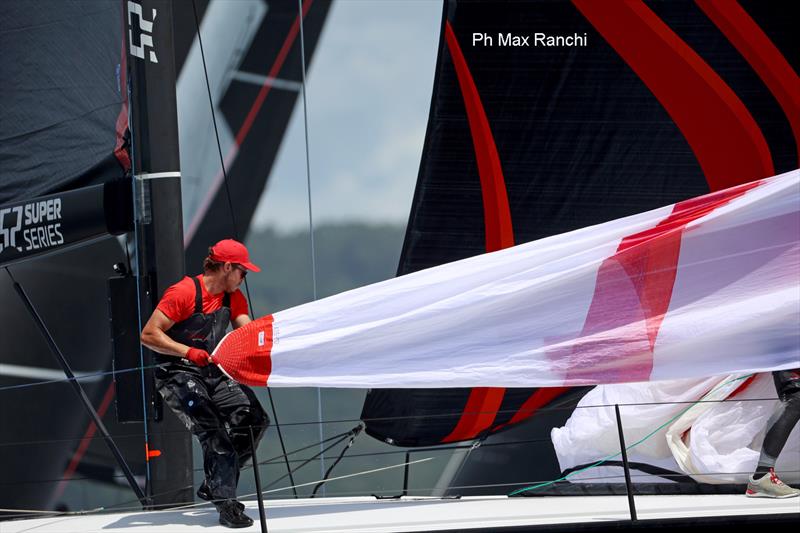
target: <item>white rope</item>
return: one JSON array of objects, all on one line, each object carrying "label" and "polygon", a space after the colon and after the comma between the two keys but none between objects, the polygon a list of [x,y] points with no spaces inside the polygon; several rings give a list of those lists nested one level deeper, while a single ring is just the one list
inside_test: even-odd
[{"label": "white rope", "polygon": [[[429,457],[413,461],[385,467],[335,477],[306,483],[298,485],[262,491],[262,494],[284,491],[293,488],[297,488],[316,484],[322,481],[327,482],[359,476],[397,468],[405,466],[429,461],[433,459],[433,457]],[[243,495],[243,498],[256,495],[257,493]]]}]

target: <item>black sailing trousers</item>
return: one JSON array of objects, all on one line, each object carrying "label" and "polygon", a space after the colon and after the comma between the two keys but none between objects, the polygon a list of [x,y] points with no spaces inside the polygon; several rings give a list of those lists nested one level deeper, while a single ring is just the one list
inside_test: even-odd
[{"label": "black sailing trousers", "polygon": [[235,499],[240,470],[252,456],[249,428],[252,426],[257,446],[270,420],[251,389],[228,378],[213,364],[201,368],[191,364],[172,363],[156,370],[156,385],[164,401],[194,435],[198,438],[203,450],[206,483],[214,500]]}]

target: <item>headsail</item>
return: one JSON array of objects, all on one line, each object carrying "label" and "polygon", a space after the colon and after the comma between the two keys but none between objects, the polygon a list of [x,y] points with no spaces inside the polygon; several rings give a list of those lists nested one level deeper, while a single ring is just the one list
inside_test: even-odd
[{"label": "headsail", "polygon": [[231,376],[250,385],[371,388],[402,387],[446,388],[471,386],[538,387],[574,386],[688,378],[799,367],[800,358],[800,169],[777,177],[729,189],[656,210],[421,271],[275,313],[228,334],[215,351],[215,360]]}]

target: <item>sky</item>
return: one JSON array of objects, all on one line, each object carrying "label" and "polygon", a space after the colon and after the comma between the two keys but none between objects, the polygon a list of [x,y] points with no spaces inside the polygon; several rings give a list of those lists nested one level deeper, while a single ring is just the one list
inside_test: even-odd
[{"label": "sky", "polygon": [[[354,221],[405,225],[409,215],[428,118],[439,37],[442,8],[441,0],[334,0],[307,75],[307,100],[312,212],[314,225]],[[298,98],[289,126],[253,221],[253,229],[271,228],[282,234],[307,229],[309,224],[303,105],[302,96]]]}]

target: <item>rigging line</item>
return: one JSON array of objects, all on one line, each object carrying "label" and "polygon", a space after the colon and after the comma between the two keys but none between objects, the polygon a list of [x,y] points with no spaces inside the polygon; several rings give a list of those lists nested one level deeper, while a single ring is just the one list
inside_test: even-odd
[{"label": "rigging line", "polygon": [[[607,456],[592,464],[584,468],[572,472],[557,479],[513,491],[507,496],[515,496],[522,493],[550,485],[565,480],[574,475],[596,467],[618,456],[622,455],[622,450],[612,455]],[[626,451],[631,449],[652,437],[656,433],[682,416],[700,402],[694,402],[669,420],[638,441],[630,445],[625,447]],[[751,374],[732,379],[718,385],[705,394],[704,398],[727,384],[747,379],[755,374]]]},{"label": "rigging line", "polygon": [[[402,463],[385,467],[373,469],[335,477],[328,479],[327,482],[365,475],[378,472],[399,468],[429,461],[435,459],[433,456],[421,459]],[[264,494],[283,491],[288,489],[289,487],[261,491]],[[321,480],[313,481],[296,486],[296,488],[313,485],[320,482]],[[255,493],[251,494],[245,495],[243,497],[255,495]]]},{"label": "rigging line", "polygon": [[[226,194],[226,196],[234,232],[234,239],[241,241],[232,201],[224,158],[222,153],[215,111],[212,98],[200,28],[199,20],[196,7],[196,1],[192,0],[193,15],[195,20],[196,30],[203,68],[206,85],[209,104],[215,135]],[[280,426],[274,401],[270,390],[268,390],[268,396],[275,421],[276,428],[282,450],[285,457],[286,453],[285,444]],[[247,279],[245,277],[244,282],[246,296],[251,320],[254,315],[253,307]],[[301,32],[302,30],[302,10],[300,16]],[[291,473],[288,462],[286,463],[287,469]]]},{"label": "rigging line", "polygon": [[[94,373],[83,373],[75,375],[74,380],[78,381],[86,379],[92,379],[120,374],[131,372],[138,372],[144,370],[159,368],[162,365],[150,365],[148,366],[136,367],[127,369],[106,371]],[[1,387],[0,392],[17,389],[21,389],[26,388],[50,384],[73,382],[73,379],[67,379],[63,378],[61,379],[48,380]],[[4,366],[0,363],[0,370]]]},{"label": "rigging line", "polygon": [[[622,407],[639,406],[666,405],[720,403],[733,401],[740,402],[753,402],[776,401],[778,396],[765,398],[736,398],[687,400],[677,401],[645,402],[637,402],[618,404]],[[407,420],[431,418],[451,418],[461,416],[461,413],[443,413],[445,414],[421,415],[412,415],[358,419],[345,419],[325,420],[321,422],[326,424],[391,421],[398,420]],[[96,378],[159,368],[166,363],[92,373],[77,374],[73,380],[77,381]],[[0,387],[0,392],[44,385],[71,382],[71,379],[62,378]],[[614,404],[594,404],[590,405],[547,407],[538,408],[534,412],[558,411],[615,407]],[[466,414],[500,414],[517,413],[515,409],[467,412]],[[282,424],[284,426],[301,426],[321,423],[319,421],[311,422],[298,422]],[[42,440],[34,442],[51,442]],[[276,426],[280,425],[276,419]],[[529,411],[520,411],[524,414]],[[6,271],[8,267],[3,267]]]},{"label": "rigging line", "polygon": [[[419,415],[409,415],[390,417],[380,417],[360,419],[347,419],[321,420],[326,424],[368,422],[377,422],[399,420],[407,420],[431,418],[453,418],[461,416],[461,413],[445,413],[443,414]],[[673,404],[687,404],[718,403],[731,401],[746,402],[760,402],[777,400],[777,396],[770,398],[739,398],[733,399],[727,398],[719,400],[693,400],[650,402],[638,402],[618,404],[622,407],[629,406],[643,406]],[[79,381],[85,379],[90,379],[159,368],[167,363],[150,365],[92,373],[86,373],[76,374],[74,380]],[[66,383],[72,380],[63,378],[0,387],[0,392],[51,384]],[[570,410],[614,407],[614,404],[593,404],[595,405],[547,407],[536,408],[535,412],[561,411]],[[465,413],[470,415],[487,414],[506,414],[519,412],[514,409],[501,409],[503,410],[479,411],[470,411]],[[319,421],[299,422],[281,424],[283,426],[301,426],[321,423]],[[280,425],[276,419],[275,426]],[[524,414],[529,411],[519,411]]]},{"label": "rigging line", "polygon": [[306,73],[304,41],[303,18],[302,14],[303,8],[303,0],[298,0],[299,17],[301,72],[302,79],[301,90],[303,105],[304,131],[305,151],[307,186],[308,214],[309,219],[310,239],[312,270],[312,278],[313,300],[317,300],[316,260],[315,253],[314,231],[312,205],[309,136],[307,102],[307,94]]},{"label": "rigging line", "polygon": [[345,454],[352,446],[357,437],[363,429],[364,425],[359,425],[356,429],[351,432],[350,439],[346,446],[341,450],[339,457],[335,461],[328,469],[325,473],[322,481],[314,487],[310,498],[314,498],[319,488],[323,487],[326,482],[328,477],[343,458]]},{"label": "rigging line", "polygon": [[[196,507],[209,504],[209,502],[205,502],[197,503],[193,502],[183,506],[173,507],[172,510],[179,510]],[[291,488],[296,495],[298,488],[309,484],[297,485],[293,485],[279,489],[275,491],[282,491]],[[293,471],[291,471],[287,474],[286,474],[272,482],[267,488],[284,479],[287,477],[291,477]],[[336,442],[330,445],[326,450],[335,446],[346,439],[348,435],[345,435]],[[316,455],[293,470],[295,471],[296,471],[303,467],[319,455],[319,454]],[[258,493],[253,493],[239,496],[239,498],[243,499],[247,497],[256,495]],[[265,490],[261,493],[271,492]],[[129,504],[134,502],[125,502]]]},{"label": "rigging line", "polygon": [[[74,511],[60,511],[29,509],[6,509],[0,508],[0,512],[8,512],[25,513],[16,516],[23,517],[31,514],[70,515],[81,515],[114,513],[129,510],[141,510],[141,506],[132,507],[128,505],[136,501],[128,501],[88,510]],[[450,489],[467,489],[505,487],[516,485],[526,485],[543,481],[529,481],[522,482],[494,483],[459,485],[449,486]],[[160,512],[181,510],[185,507],[199,507],[212,504],[208,502],[175,502],[179,505],[184,506],[167,509],[153,510],[148,512]],[[750,475],[752,471],[715,471],[713,472],[701,472],[705,475]],[[619,474],[604,475],[581,478],[585,480],[600,481],[620,478]],[[362,491],[332,491],[330,496],[340,496],[363,495]],[[651,478],[654,474],[640,473],[631,473],[632,478]],[[418,487],[410,490],[415,492],[432,491],[437,487]],[[657,477],[666,477],[685,476],[685,474],[663,474]],[[374,493],[389,492],[394,492],[394,489],[377,489]],[[785,473],[798,473],[800,470],[784,470]],[[437,499],[450,500],[453,498],[445,496]],[[256,493],[241,496],[243,497],[254,496]],[[325,505],[335,504],[338,502],[330,502]],[[732,482],[728,485],[740,485]],[[5,519],[13,516],[6,515]],[[88,480],[92,478],[82,478]]]},{"label": "rigging line", "polygon": [[[352,429],[351,431],[344,432],[326,439],[319,444],[323,444],[333,440],[345,438],[352,433]],[[274,464],[274,461],[282,457],[286,457],[286,455],[279,455],[258,462],[259,466]],[[313,443],[291,451],[287,455],[291,455],[308,449],[318,445],[317,443]],[[242,469],[252,468],[252,464],[246,466]],[[300,462],[302,459],[294,460],[292,462]],[[340,439],[337,443],[341,441]]]},{"label": "rigging line", "polygon": [[[212,95],[210,89],[210,83],[208,75],[207,68],[196,5],[196,0],[192,0],[193,15],[195,20],[196,30],[201,57],[210,110],[223,178],[228,206],[233,229],[234,239],[242,241],[234,210],[224,158],[222,153],[216,116]],[[252,306],[252,302],[249,290],[249,285],[246,278],[244,280],[245,290],[251,317],[253,316]]]},{"label": "rigging line", "polygon": [[[4,518],[23,517],[35,514],[61,516],[71,516],[115,513],[130,510],[141,510],[140,506],[128,506],[135,501],[128,501],[101,507],[97,507],[89,510],[71,511],[60,511],[32,509],[12,509],[0,508],[0,512],[5,512],[21,513],[17,515],[5,515]],[[542,482],[529,480],[524,482],[493,483],[458,485],[452,485],[448,489],[472,489],[506,487],[516,485],[523,485]],[[212,504],[208,502],[192,502],[176,502],[180,507],[147,511],[151,512],[159,512],[176,511],[191,507],[199,507]],[[705,475],[748,475],[753,472],[749,471],[725,471],[701,472]],[[606,475],[580,478],[585,481],[599,481],[617,479],[621,478],[619,474]],[[331,491],[331,496],[342,496],[363,495],[363,491]],[[639,473],[633,472],[631,478],[652,478],[654,474]],[[429,492],[437,487],[418,487],[408,490],[416,492]],[[685,476],[685,474],[664,474],[656,477],[666,477]],[[377,489],[374,493],[389,492],[394,492],[394,489]],[[451,500],[452,497],[445,496],[440,498],[430,497],[434,499]],[[785,473],[798,473],[798,470],[781,470]],[[327,502],[326,505],[340,504],[342,502]],[[726,485],[742,485],[739,483],[731,482]],[[254,496],[256,493],[241,496],[243,497]]]},{"label": "rigging line", "polygon": [[[0,483],[0,486],[4,486],[24,484],[38,484],[53,483],[63,481],[83,481],[97,479],[92,477],[71,477],[68,479],[62,477],[57,478],[6,482]],[[277,460],[283,458],[283,455],[278,455],[258,462],[258,466],[268,466],[277,464]],[[326,439],[326,442],[338,439],[337,444],[345,439],[354,432],[351,430]],[[55,441],[38,441],[46,443],[93,440],[100,437],[91,436],[78,439],[63,439]],[[319,445],[316,442],[309,445],[288,452],[288,456]],[[115,474],[103,479],[121,479],[125,477],[124,474]],[[389,452],[377,452],[373,454],[360,454],[349,457],[379,455],[383,455]],[[37,443],[35,441],[13,443],[6,444],[6,446],[12,444],[17,445]],[[240,471],[244,471],[253,467],[252,462],[242,467]],[[174,490],[170,490],[152,496],[158,496],[174,492]],[[205,468],[199,467],[193,469],[193,472],[202,472]],[[290,461],[298,463],[308,460],[300,458]],[[138,437],[140,434],[123,435],[123,437]],[[133,500],[130,502],[124,502],[119,505],[135,502],[139,500]],[[193,485],[187,485],[184,489],[193,487]],[[391,453],[404,453],[400,451]]]},{"label": "rigging line", "polygon": [[[370,474],[403,467],[425,462],[435,459],[434,456],[417,460],[355,473],[331,478],[327,481],[333,481]],[[210,502],[192,502],[185,505],[181,505],[165,509],[147,511],[147,513],[159,513],[172,512],[212,505]],[[119,507],[111,506],[107,508],[100,507],[90,511],[86,511],[72,512],[75,514],[96,514],[113,509],[113,512],[119,512],[129,510],[141,510],[141,507]],[[299,488],[316,484],[321,480],[317,480],[290,487],[288,486],[270,490],[263,490],[262,494],[281,492],[293,488]],[[258,493],[250,493],[239,496],[242,499],[254,496]],[[343,492],[340,494],[347,494],[347,492]]]},{"label": "rigging line", "polygon": [[196,30],[201,56],[211,114],[221,168],[224,182],[231,220],[234,232],[234,236],[238,239],[238,227],[233,208],[229,187],[227,173],[222,152],[215,112],[214,111],[213,100],[210,89],[210,82],[208,76],[203,44],[200,30],[200,26],[196,8],[196,1],[192,0],[192,4],[194,19],[196,26]]},{"label": "rigging line", "polygon": [[[223,180],[233,231],[233,235],[235,239],[241,241],[239,229],[234,210],[224,158],[222,153],[216,116],[212,95],[210,89],[210,83],[208,75],[207,68],[196,5],[196,0],[192,0],[193,13],[203,69],[209,104],[221,168],[223,176]],[[249,291],[249,285],[246,278],[244,280],[245,290],[251,317],[253,316],[251,297]]]},{"label": "rigging line", "polygon": [[[290,478],[290,482],[294,485],[294,481],[291,467],[289,463],[285,445],[281,429],[281,426],[279,422],[277,412],[271,391],[268,387],[267,392],[275,421],[275,425],[279,439],[288,474]],[[294,492],[295,498],[299,497],[296,492]]]},{"label": "rigging line", "polygon": [[[334,446],[345,440],[355,430],[350,430],[350,431],[342,433],[333,437],[328,438],[327,441],[338,439],[337,442],[333,443],[330,447]],[[138,500],[128,500],[130,501],[121,502],[108,507],[105,509],[114,509],[116,510],[125,509],[125,507],[120,508],[119,506],[125,506],[135,502]],[[271,464],[276,464],[272,461],[285,456],[277,456],[263,461],[259,461],[258,466],[267,466]],[[294,450],[288,453],[293,454],[318,445],[317,443],[313,443],[313,444]],[[162,493],[153,495],[155,497],[175,492],[171,490]],[[315,458],[316,455],[295,469],[297,470]],[[252,463],[240,469],[243,471],[253,467]],[[274,483],[290,476],[287,474],[276,480]],[[193,485],[188,485],[182,489],[189,489],[193,488]],[[193,470],[197,472],[204,470],[199,468]],[[301,459],[299,460],[295,460],[292,462],[297,462],[304,461]],[[203,506],[205,503],[201,503]]]},{"label": "rigging line", "polygon": [[[305,466],[321,456],[324,452],[329,450],[336,446],[347,439],[349,437],[345,436],[339,439],[335,442],[324,448],[319,452],[310,458],[304,461],[298,466],[293,469],[292,472],[298,471]],[[281,477],[275,480],[266,486],[264,490],[268,489],[284,479],[289,476],[286,474]],[[292,486],[293,493],[296,493],[296,487]]]},{"label": "rigging line", "polygon": [[[302,79],[301,90],[303,105],[304,131],[307,189],[309,227],[312,277],[313,300],[317,301],[316,259],[315,252],[314,231],[312,205],[309,136],[308,121],[307,98],[306,72],[304,38],[303,11],[303,0],[298,0],[300,44],[301,73]],[[321,441],[323,437],[321,389],[321,388],[317,387],[317,401],[319,425],[319,435]],[[321,473],[325,477],[325,459],[323,454],[320,465]],[[326,490],[323,486],[323,496]]]},{"label": "rigging line", "polygon": [[[776,397],[768,398],[732,398],[728,397],[723,399],[673,402],[650,402],[623,404],[617,404],[623,407],[638,406],[691,404],[691,406],[709,403],[778,401]],[[49,439],[0,443],[0,447],[45,444],[89,440],[101,437],[97,436],[89,438]],[[439,451],[471,448],[471,444],[462,445],[436,445],[420,448],[412,448],[411,450],[416,453],[432,451]],[[528,439],[497,443],[482,443],[480,447],[493,447],[535,443],[542,442],[549,442],[549,439]],[[293,454],[350,434],[351,430],[327,438],[319,443],[313,443],[287,452],[286,456]],[[377,452],[350,455],[350,457],[365,457],[405,453],[405,449],[395,451]],[[429,418],[434,416],[423,416],[383,417],[379,420],[407,419],[412,418]],[[119,439],[139,437],[142,433],[130,433],[115,436]],[[311,422],[300,422],[285,424],[291,426],[301,426],[317,424],[317,421]],[[262,466],[285,456],[279,455],[259,462]],[[344,419],[346,420],[324,421],[328,423],[361,422],[355,419]],[[578,408],[603,408],[614,407],[614,405],[598,405],[594,406],[582,406]],[[165,434],[183,432],[187,431],[186,429],[164,431]],[[246,426],[231,426],[230,429],[250,427]],[[119,372],[137,371],[138,368],[124,370]],[[269,427],[265,425],[256,427]],[[291,461],[298,462],[303,459]],[[243,468],[250,468],[249,465]],[[68,380],[58,380],[63,382]]]},{"label": "rigging line", "polygon": [[[145,190],[145,182],[140,183],[142,197],[138,196],[136,172],[136,132],[133,118],[134,104],[132,92],[132,82],[130,74],[127,70],[129,66],[126,60],[126,98],[129,103],[127,120],[130,137],[129,151],[130,161],[131,191],[133,198],[134,230],[134,263],[136,267],[135,279],[136,285],[137,330],[141,332],[143,328],[142,318],[145,311],[142,306],[143,302],[143,293],[142,280],[144,273],[140,271],[143,265],[143,259],[138,245],[145,238],[141,235],[143,219],[143,205]],[[149,450],[151,446],[149,430],[150,430],[150,422],[148,418],[148,411],[147,376],[145,372],[145,347],[139,343],[138,350],[140,366],[139,370],[142,396],[142,417],[144,436],[145,450]],[[145,494],[151,490],[152,484],[152,472],[150,462],[145,460]],[[130,271],[133,275],[132,264]],[[142,211],[138,212],[137,207]],[[123,38],[123,47],[125,46]]]}]

